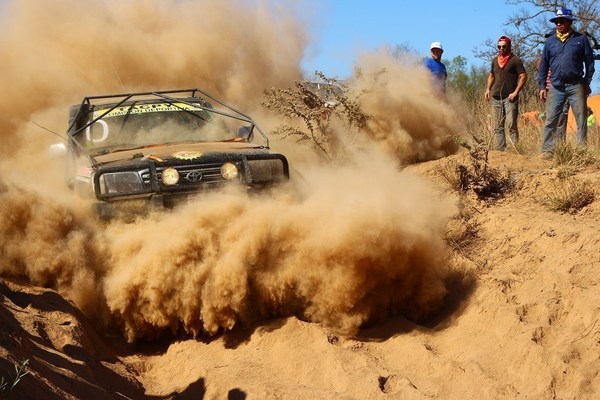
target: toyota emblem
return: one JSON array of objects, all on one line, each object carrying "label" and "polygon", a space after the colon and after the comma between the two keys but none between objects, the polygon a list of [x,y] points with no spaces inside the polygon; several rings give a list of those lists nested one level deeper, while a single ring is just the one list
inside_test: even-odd
[{"label": "toyota emblem", "polygon": [[185,179],[190,182],[197,182],[201,180],[203,176],[202,172],[199,170],[194,170],[187,172],[185,175]]}]

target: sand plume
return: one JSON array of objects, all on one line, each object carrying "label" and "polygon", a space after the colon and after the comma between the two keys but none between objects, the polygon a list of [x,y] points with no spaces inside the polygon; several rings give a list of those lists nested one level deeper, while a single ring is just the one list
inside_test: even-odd
[{"label": "sand plume", "polygon": [[[455,208],[420,179],[395,169],[398,161],[438,157],[444,154],[446,115],[423,124],[416,110],[431,100],[431,93],[400,94],[389,90],[373,91],[364,95],[364,106],[376,117],[354,161],[345,165],[295,164],[291,183],[269,196],[251,197],[237,191],[206,194],[194,205],[127,224],[101,224],[90,211],[92,207],[64,189],[62,161],[53,159],[46,149],[57,138],[40,129],[32,120],[56,133],[65,132],[68,106],[81,100],[83,95],[199,86],[245,110],[259,110],[263,88],[287,86],[300,77],[299,65],[307,35],[289,7],[274,7],[262,2],[156,1],[136,2],[62,0],[50,3],[12,2],[5,9],[0,57],[16,61],[0,65],[4,95],[0,100],[0,113],[12,116],[0,125],[6,155],[0,167],[7,178],[0,222],[4,229],[2,276],[18,277],[39,285],[55,288],[92,316],[95,309],[106,307],[130,340],[158,335],[167,330],[212,334],[270,317],[294,315],[350,334],[366,322],[382,320],[398,312],[417,320],[435,311],[443,301],[445,273],[443,227]],[[388,89],[406,71],[390,69]],[[286,143],[290,160],[306,150]],[[414,120],[399,117],[404,111],[416,115]],[[362,81],[353,83],[359,91]]]},{"label": "sand plume", "polygon": [[[307,183],[298,198],[278,191],[270,197],[247,198],[239,194],[214,194],[170,215],[138,222],[135,227],[111,227],[113,267],[106,279],[107,297],[110,308],[124,323],[130,339],[166,328],[213,334],[222,329],[230,329],[240,322],[248,323],[268,317],[293,315],[329,326],[346,333],[353,333],[366,321],[381,320],[392,314],[400,313],[416,319],[429,315],[438,308],[443,300],[447,267],[443,261],[446,250],[442,232],[446,220],[454,210],[452,203],[441,200],[433,190],[416,177],[396,171],[390,164],[380,163],[357,174],[355,167],[317,168],[304,172]],[[435,199],[437,209],[425,202],[424,198]],[[370,177],[378,171],[379,179],[375,181]]]}]

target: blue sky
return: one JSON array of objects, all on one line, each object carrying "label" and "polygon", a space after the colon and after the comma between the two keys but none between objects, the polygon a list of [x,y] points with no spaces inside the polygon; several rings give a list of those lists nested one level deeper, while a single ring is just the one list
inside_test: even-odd
[{"label": "blue sky", "polygon": [[[345,78],[350,75],[357,55],[365,50],[374,50],[386,45],[406,44],[424,56],[428,55],[431,42],[440,41],[444,47],[443,62],[460,55],[466,57],[470,65],[488,65],[489,61],[475,58],[473,52],[475,47],[482,47],[486,39],[494,40],[513,29],[504,25],[507,19],[520,10],[519,6],[506,5],[504,0],[471,0],[451,1],[435,0],[406,2],[399,0],[372,0],[368,1],[348,0],[319,0],[314,3],[315,8],[310,11],[313,15],[309,30],[313,36],[302,64],[303,70],[310,75],[318,70],[331,77]],[[594,92],[600,92],[600,63],[596,62],[596,71],[592,88]],[[577,23],[573,26],[577,29]]]},{"label": "blue sky", "polygon": [[[399,0],[267,0],[278,6],[294,6],[301,18],[308,21],[307,28],[311,36],[302,65],[304,72],[310,75],[317,69],[330,77],[346,78],[351,74],[357,55],[366,50],[371,51],[385,46],[406,45],[425,56],[429,55],[429,44],[434,41],[441,41],[444,47],[443,61],[447,61],[459,55],[466,57],[470,65],[489,65],[489,60],[475,59],[473,52],[474,47],[482,47],[487,38],[493,40],[513,29],[504,25],[508,18],[519,10],[520,6],[505,5],[505,0],[463,0],[459,1],[435,0],[417,0],[410,2]],[[596,62],[596,72],[592,88],[595,93],[600,92],[600,63]],[[0,13],[6,4],[10,0],[0,0]],[[145,0],[133,0],[141,3]]]},{"label": "blue sky", "polygon": [[373,0],[367,1],[345,0],[320,0],[314,22],[309,29],[314,36],[302,66],[308,74],[318,69],[326,74],[343,78],[350,74],[357,54],[364,50],[372,50],[388,45],[406,44],[424,55],[429,55],[429,44],[434,41],[441,41],[444,47],[444,59],[448,60],[460,55],[466,57],[472,65],[487,65],[487,61],[474,59],[473,48],[480,46],[487,39],[494,39],[506,33],[504,23],[510,15],[518,11],[518,7],[505,5],[503,0],[464,0],[457,2],[436,0],[407,2],[395,0]]}]

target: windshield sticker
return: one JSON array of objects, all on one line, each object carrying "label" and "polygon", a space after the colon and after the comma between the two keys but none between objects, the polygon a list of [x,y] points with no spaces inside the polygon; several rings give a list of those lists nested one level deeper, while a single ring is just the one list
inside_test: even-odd
[{"label": "windshield sticker", "polygon": [[90,126],[86,126],[85,132],[86,138],[88,142],[99,143],[104,141],[108,138],[109,130],[108,126],[106,122],[102,120],[99,120],[95,123],[99,123],[102,128],[102,132],[100,137],[92,137]]},{"label": "windshield sticker", "polygon": [[193,111],[203,111],[203,108],[183,103],[156,103],[154,104],[139,104],[131,106],[122,106],[114,109],[105,115],[103,114],[109,110],[110,108],[100,109],[93,111],[93,117],[94,119],[102,115],[103,118],[121,116],[129,114],[138,114],[156,112]]},{"label": "windshield sticker", "polygon": [[199,158],[202,156],[202,152],[186,151],[181,151],[173,154],[171,155],[175,158],[183,160],[190,160],[194,159]]}]

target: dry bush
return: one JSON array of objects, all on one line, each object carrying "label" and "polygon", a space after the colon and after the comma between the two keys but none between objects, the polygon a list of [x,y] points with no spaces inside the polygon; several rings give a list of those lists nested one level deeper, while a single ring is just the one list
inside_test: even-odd
[{"label": "dry bush", "polygon": [[437,169],[434,170],[434,173],[448,183],[451,189],[455,191],[463,191],[462,183],[460,177],[458,173],[458,165],[459,165],[456,161],[450,160],[443,163],[440,163]]},{"label": "dry bush", "polygon": [[466,192],[470,190],[476,194],[479,199],[484,200],[494,200],[502,197],[514,187],[514,181],[510,172],[502,172],[497,169],[490,167],[488,157],[489,150],[483,143],[472,145],[462,141],[461,145],[469,150],[470,158],[470,164],[456,163],[451,162],[443,164],[435,173],[451,185],[450,186],[458,191]]},{"label": "dry bush", "polygon": [[577,168],[567,165],[561,165],[563,166],[558,166],[556,174],[559,179],[566,179],[573,176],[577,173]]},{"label": "dry bush", "polygon": [[[314,73],[325,85],[321,93],[316,92],[306,85],[306,82],[296,81],[293,87],[281,89],[273,88],[265,90],[266,100],[262,106],[279,112],[285,120],[291,122],[298,119],[304,123],[305,130],[291,123],[280,125],[272,133],[284,137],[294,137],[299,141],[308,141],[317,149],[319,154],[331,160],[345,157],[344,149],[336,133],[334,121],[343,126],[345,132],[359,132],[371,117],[363,112],[358,101],[363,92],[353,97],[349,95],[346,85],[328,77],[320,72]],[[342,94],[332,89],[334,85],[342,88]]]},{"label": "dry bush", "polygon": [[574,214],[587,205],[592,203],[595,199],[595,195],[590,183],[571,179],[562,180],[553,188],[552,192],[546,192],[539,201],[553,211],[566,212],[572,214]]}]

